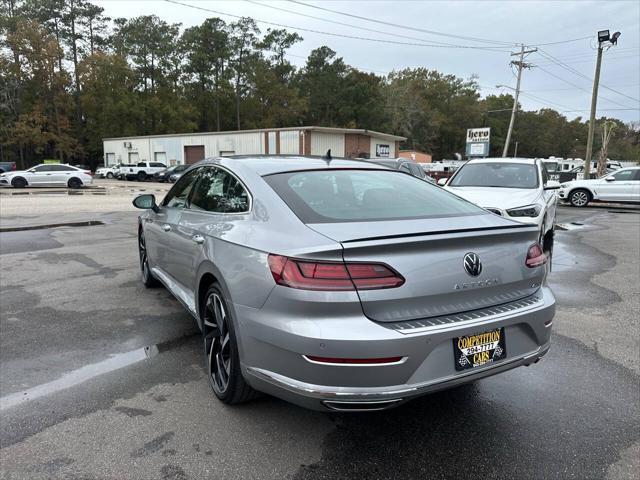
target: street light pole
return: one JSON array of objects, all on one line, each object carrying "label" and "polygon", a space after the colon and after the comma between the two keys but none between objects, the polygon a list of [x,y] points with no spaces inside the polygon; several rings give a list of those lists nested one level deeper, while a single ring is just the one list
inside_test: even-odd
[{"label": "street light pole", "polygon": [[597,99],[602,57],[603,49],[601,44],[599,44],[598,49],[596,67],[593,85],[590,116],[586,151],[583,178],[588,180],[590,177],[590,168],[592,156],[593,139],[595,126],[595,122]]},{"label": "street light pole", "polygon": [[518,66],[517,82],[516,86],[513,106],[509,125],[502,156],[504,159],[507,155],[514,124],[520,90],[522,71],[524,68],[528,68],[531,66],[523,61],[526,54],[532,53],[537,51],[537,49],[525,50],[525,46],[521,44],[521,51],[518,53],[512,53],[511,56],[519,55],[520,59],[517,61],[512,61],[511,64]]},{"label": "street light pole", "polygon": [[590,172],[595,124],[595,120],[599,82],[603,50],[603,44],[609,42],[613,45],[617,45],[617,40],[620,35],[620,32],[615,32],[611,37],[609,34],[609,30],[598,31],[598,45],[596,67],[593,85],[590,116],[587,143],[585,157],[585,162],[583,172],[583,179],[590,179]]}]

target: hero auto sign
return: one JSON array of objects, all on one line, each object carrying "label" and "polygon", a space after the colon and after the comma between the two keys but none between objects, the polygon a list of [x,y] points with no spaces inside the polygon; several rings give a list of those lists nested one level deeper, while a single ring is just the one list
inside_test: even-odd
[{"label": "hero auto sign", "polygon": [[489,155],[490,139],[490,127],[483,128],[467,129],[466,148],[466,153],[467,157],[486,157]]}]

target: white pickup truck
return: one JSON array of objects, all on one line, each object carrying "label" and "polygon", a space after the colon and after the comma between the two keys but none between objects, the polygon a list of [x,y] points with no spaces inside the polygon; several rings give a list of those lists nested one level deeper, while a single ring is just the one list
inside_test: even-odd
[{"label": "white pickup truck", "polygon": [[120,177],[127,180],[136,180],[143,181],[152,178],[154,174],[167,168],[165,164],[157,162],[140,162],[135,166],[121,166],[119,172]]}]

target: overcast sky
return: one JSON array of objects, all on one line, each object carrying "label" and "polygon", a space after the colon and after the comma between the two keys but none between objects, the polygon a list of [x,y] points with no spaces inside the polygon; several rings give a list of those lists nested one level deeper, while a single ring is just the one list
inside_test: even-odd
[{"label": "overcast sky", "polygon": [[[394,24],[385,25],[322,10],[283,0],[177,0],[201,9],[170,3],[166,0],[93,0],[112,18],[154,14],[168,22],[179,23],[186,27],[201,23],[207,17],[218,16],[229,22],[237,19],[224,14],[252,17],[257,20],[336,34],[415,44],[404,45],[347,38],[306,31],[297,31],[305,40],[291,49],[289,61],[301,67],[312,49],[326,44],[352,66],[381,74],[408,67],[425,67],[467,78],[474,74],[478,75],[483,95],[511,91],[495,85],[515,87],[516,81],[509,64],[511,51],[516,51],[518,47],[473,40],[469,38],[539,46],[543,51],[529,55],[526,60],[535,66],[523,73],[521,103],[525,109],[534,110],[545,107],[556,108],[570,118],[577,116],[588,117],[596,54],[596,31],[603,29],[622,32],[618,45],[604,52],[597,116],[606,115],[628,121],[640,121],[640,90],[640,2],[636,1],[426,1],[340,1],[300,0],[311,5]],[[490,49],[421,46],[416,43],[485,47]],[[259,22],[261,31],[279,27]],[[565,69],[550,60],[548,54],[566,65]],[[412,28],[443,33],[447,35],[417,31]],[[295,12],[318,18],[309,18],[291,12]],[[200,9],[216,10],[218,14]],[[552,42],[564,43],[540,45]],[[468,37],[458,38],[445,35]]]}]

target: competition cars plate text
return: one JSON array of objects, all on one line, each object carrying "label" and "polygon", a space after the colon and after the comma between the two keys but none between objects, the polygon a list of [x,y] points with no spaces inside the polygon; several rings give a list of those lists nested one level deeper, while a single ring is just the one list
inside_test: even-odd
[{"label": "competition cars plate text", "polygon": [[454,338],[453,340],[455,367],[457,371],[471,369],[504,359],[506,356],[506,346],[504,328],[500,328],[491,331]]}]

